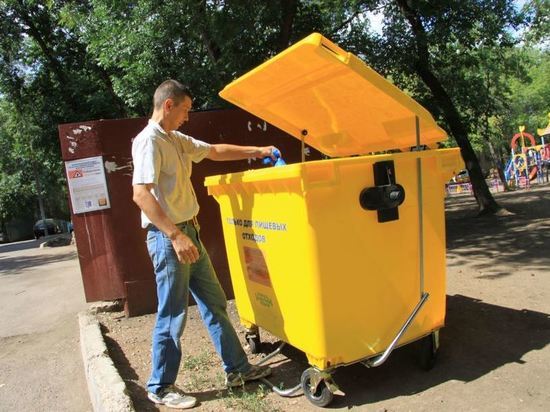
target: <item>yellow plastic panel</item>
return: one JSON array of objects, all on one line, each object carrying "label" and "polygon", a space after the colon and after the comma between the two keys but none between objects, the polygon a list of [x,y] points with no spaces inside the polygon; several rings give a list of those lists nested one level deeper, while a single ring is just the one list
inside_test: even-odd
[{"label": "yellow plastic panel", "polygon": [[[445,259],[444,182],[450,178],[460,159],[459,149],[446,149],[320,161],[210,177],[205,182],[209,193],[219,202],[232,282],[239,315],[243,323],[257,325],[305,352],[311,365],[325,369],[371,357],[384,351],[420,299],[420,241],[424,250],[424,290],[431,295],[399,343],[406,344],[444,326],[445,315]],[[359,194],[363,188],[374,186],[373,163],[390,160],[394,161],[396,181],[404,187],[406,195],[404,203],[399,208],[399,220],[379,224],[376,212],[362,209],[359,203]],[[422,169],[421,186],[418,181],[418,158]],[[422,204],[419,203],[418,187],[422,187]],[[422,213],[423,231],[419,226],[419,213]]]},{"label": "yellow plastic panel", "polygon": [[332,157],[339,157],[398,148],[408,148],[416,145],[415,115],[420,119],[420,144],[430,145],[446,139],[446,133],[438,127],[431,115],[420,105],[369,67],[353,54],[346,52],[319,34],[314,33],[274,57],[228,85],[220,93],[221,97],[265,120],[299,139],[304,139],[305,143]]}]

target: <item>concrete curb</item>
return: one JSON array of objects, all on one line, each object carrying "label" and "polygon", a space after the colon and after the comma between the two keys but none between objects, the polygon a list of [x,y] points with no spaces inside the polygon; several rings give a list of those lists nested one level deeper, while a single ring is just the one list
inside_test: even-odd
[{"label": "concrete curb", "polygon": [[94,412],[136,412],[125,385],[110,357],[100,329],[99,321],[95,315],[99,312],[111,310],[113,306],[105,303],[91,307],[88,311],[80,312],[78,316],[79,320],[81,349],[85,372],[90,398]]}]

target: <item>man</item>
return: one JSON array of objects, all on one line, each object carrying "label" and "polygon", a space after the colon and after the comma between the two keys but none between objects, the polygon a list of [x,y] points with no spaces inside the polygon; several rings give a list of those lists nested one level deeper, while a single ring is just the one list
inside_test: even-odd
[{"label": "man", "polygon": [[245,382],[268,376],[272,372],[268,366],[255,366],[250,364],[226,312],[226,297],[218,281],[208,255],[199,237],[199,228],[196,219],[199,208],[190,178],[192,162],[198,162],[205,158],[213,160],[235,160],[253,158],[273,157],[274,146],[261,147],[220,144],[209,144],[178,132],[178,128],[188,120],[188,114],[192,106],[192,96],[187,88],[175,80],[166,80],[156,90],[153,97],[154,111],[147,125],[133,141],[132,152],[134,166],[133,179],[133,200],[141,210],[142,227],[147,229],[147,245],[156,276],[158,303],[158,311],[152,341],[152,373],[147,385],[148,396],[154,403],[180,409],[191,408],[197,403],[195,398],[185,394],[174,386],[181,359],[180,339],[185,325],[189,290],[193,296],[216,349],[222,360],[228,387],[239,386]]}]

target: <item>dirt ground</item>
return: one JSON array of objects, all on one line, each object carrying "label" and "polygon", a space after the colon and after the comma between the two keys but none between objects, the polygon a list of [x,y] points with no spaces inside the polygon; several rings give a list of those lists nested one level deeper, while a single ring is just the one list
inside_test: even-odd
[{"label": "dirt ground", "polygon": [[[496,200],[514,214],[509,216],[476,218],[476,204],[471,196],[453,197],[446,201],[447,239],[447,306],[446,327],[441,331],[440,350],[436,367],[427,373],[418,366],[418,349],[412,344],[394,351],[386,363],[377,368],[368,369],[360,364],[339,368],[332,376],[346,396],[337,396],[327,408],[378,411],[465,410],[470,411],[550,411],[550,184],[545,184],[526,190],[496,194]],[[207,411],[232,410],[271,411],[316,410],[302,395],[283,399],[259,384],[249,384],[243,389],[229,391],[224,388],[221,366],[196,309],[192,306],[182,342],[184,357],[177,384],[200,400],[196,410]],[[126,383],[138,411],[168,411],[163,407],[159,408],[147,401],[144,387],[150,371],[150,337],[155,315],[127,318],[120,313],[101,314],[101,321],[110,353]],[[290,348],[268,363],[274,368],[273,382],[290,387],[299,382],[301,372],[308,366],[304,355]],[[229,301],[230,313],[244,343],[244,332],[238,323],[234,301]],[[264,333],[262,337],[266,353],[276,345],[276,339]],[[260,360],[261,355],[250,355],[252,361]]]}]

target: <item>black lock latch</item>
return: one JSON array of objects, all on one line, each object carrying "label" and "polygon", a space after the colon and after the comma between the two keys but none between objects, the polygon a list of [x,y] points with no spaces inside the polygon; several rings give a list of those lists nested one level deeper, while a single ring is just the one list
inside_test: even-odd
[{"label": "black lock latch", "polygon": [[395,172],[393,160],[374,163],[373,168],[375,187],[364,188],[359,195],[359,201],[362,208],[368,210],[376,210],[378,214],[378,222],[387,222],[399,219],[398,206],[402,204],[405,199],[405,189],[395,181]]}]

